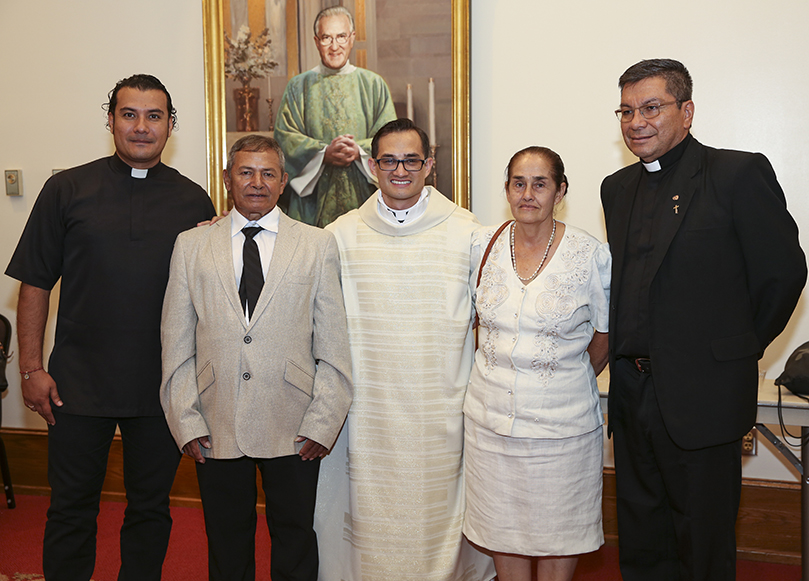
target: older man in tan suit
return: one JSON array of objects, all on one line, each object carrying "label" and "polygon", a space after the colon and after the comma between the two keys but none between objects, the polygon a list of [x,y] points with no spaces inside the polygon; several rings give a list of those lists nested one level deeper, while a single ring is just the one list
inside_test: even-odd
[{"label": "older man in tan suit", "polygon": [[172,433],[179,447],[195,459],[209,542],[209,579],[255,579],[256,467],[261,471],[272,548],[271,575],[273,579],[317,580],[318,548],[312,525],[319,465],[336,438],[351,404],[351,370],[337,246],[332,234],[289,219],[275,205],[287,181],[282,150],[273,139],[253,135],[240,139],[231,150],[223,179],[237,210],[208,228],[199,228],[180,234],[175,245],[162,319],[163,369],[161,401]]}]

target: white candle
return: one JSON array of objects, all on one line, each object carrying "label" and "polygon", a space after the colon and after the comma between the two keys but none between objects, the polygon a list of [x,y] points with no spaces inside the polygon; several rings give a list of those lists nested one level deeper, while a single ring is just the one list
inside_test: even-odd
[{"label": "white candle", "polygon": [[433,78],[429,78],[428,85],[429,121],[428,133],[429,135],[430,145],[436,145],[435,126],[435,84]]},{"label": "white candle", "polygon": [[407,83],[406,88],[407,105],[406,114],[407,118],[414,122],[413,104],[413,100],[412,85]]}]

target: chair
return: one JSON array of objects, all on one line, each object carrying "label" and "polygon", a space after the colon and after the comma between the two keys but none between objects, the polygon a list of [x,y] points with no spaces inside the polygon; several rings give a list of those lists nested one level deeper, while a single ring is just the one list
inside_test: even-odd
[{"label": "chair", "polygon": [[[11,325],[8,319],[0,313],[0,428],[2,425],[2,393],[7,389],[8,385],[6,374],[6,367],[7,363],[10,358]],[[8,508],[15,508],[16,505],[13,490],[6,451],[4,443],[0,433],[0,472],[2,475]]]}]

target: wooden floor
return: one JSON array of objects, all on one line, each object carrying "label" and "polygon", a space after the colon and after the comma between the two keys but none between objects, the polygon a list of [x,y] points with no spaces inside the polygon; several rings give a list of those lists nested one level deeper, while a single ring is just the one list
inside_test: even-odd
[{"label": "wooden floor", "polygon": [[[743,483],[740,512],[737,522],[737,544],[740,559],[796,565],[800,563],[800,486],[795,483],[745,479]],[[15,490],[21,494],[47,495],[49,491],[47,480],[47,435],[46,431],[5,428],[0,431],[6,447]],[[183,457],[172,491],[172,506],[201,507],[193,460]],[[103,500],[124,501],[124,496],[121,445],[120,439],[116,438],[113,443],[104,488]],[[617,533],[614,471],[608,467],[604,472],[603,516],[606,544],[617,545]],[[263,504],[263,495],[258,500]]]}]

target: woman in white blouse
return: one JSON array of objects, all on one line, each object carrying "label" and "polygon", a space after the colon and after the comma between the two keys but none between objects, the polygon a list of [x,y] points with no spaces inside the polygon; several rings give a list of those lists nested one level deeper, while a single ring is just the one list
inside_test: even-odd
[{"label": "woman in white blouse", "polygon": [[496,227],[481,228],[473,238],[473,259],[479,264],[489,245],[476,294],[479,344],[464,406],[467,504],[464,532],[470,541],[493,552],[499,581],[531,580],[534,569],[540,581],[572,579],[579,554],[596,550],[603,542],[601,519],[602,461],[602,422],[596,376],[607,363],[608,296],[611,261],[608,247],[582,230],[555,220],[554,210],[569,189],[561,157],[547,148],[529,147],[513,155],[507,169],[506,194],[514,219],[493,241]]}]

